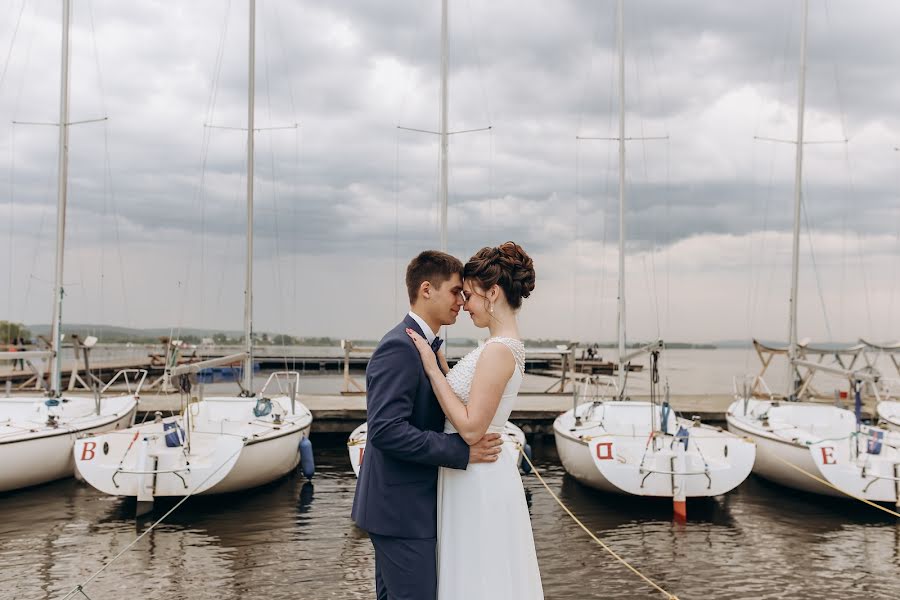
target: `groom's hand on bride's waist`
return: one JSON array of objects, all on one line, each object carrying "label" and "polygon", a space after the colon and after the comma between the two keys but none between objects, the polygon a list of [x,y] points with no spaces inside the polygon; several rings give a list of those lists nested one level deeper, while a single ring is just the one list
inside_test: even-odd
[{"label": "groom's hand on bride's waist", "polygon": [[469,464],[480,463],[489,463],[497,461],[501,452],[503,442],[499,433],[487,433],[475,444],[470,447],[470,455]]}]

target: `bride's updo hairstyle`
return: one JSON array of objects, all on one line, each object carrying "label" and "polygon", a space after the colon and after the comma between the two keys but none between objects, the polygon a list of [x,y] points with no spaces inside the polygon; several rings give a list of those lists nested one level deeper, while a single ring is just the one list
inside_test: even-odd
[{"label": "bride's updo hairstyle", "polygon": [[522,247],[514,242],[508,241],[496,247],[484,247],[471,257],[464,267],[463,278],[476,281],[481,289],[487,290],[496,284],[504,291],[509,306],[516,311],[521,307],[522,299],[529,297],[535,286],[535,272],[532,260]]}]

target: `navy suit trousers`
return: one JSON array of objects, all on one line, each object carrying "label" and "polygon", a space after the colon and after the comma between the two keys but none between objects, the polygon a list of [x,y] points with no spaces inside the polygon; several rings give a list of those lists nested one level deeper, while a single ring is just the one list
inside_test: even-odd
[{"label": "navy suit trousers", "polygon": [[376,596],[377,600],[435,600],[437,587],[436,564],[436,538],[420,539],[385,536],[369,533],[375,550],[375,560]]}]

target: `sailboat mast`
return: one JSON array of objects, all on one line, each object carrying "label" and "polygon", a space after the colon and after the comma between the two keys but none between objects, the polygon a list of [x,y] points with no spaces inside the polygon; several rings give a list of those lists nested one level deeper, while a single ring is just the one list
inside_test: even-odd
[{"label": "sailboat mast", "polygon": [[441,215],[440,220],[440,250],[445,253],[448,247],[447,234],[448,192],[448,65],[448,0],[442,0],[441,41],[441,90],[440,109],[441,113],[440,134],[440,182],[439,199]]},{"label": "sailboat mast", "polygon": [[249,16],[248,97],[247,154],[247,194],[246,269],[244,299],[244,337],[247,356],[244,361],[243,370],[243,390],[252,391],[253,363],[252,317],[253,313],[252,291],[253,285],[253,226],[254,156],[254,141],[255,75],[255,56],[256,4],[255,0],[249,0],[250,12]]},{"label": "sailboat mast", "polygon": [[58,185],[55,266],[53,312],[50,337],[50,346],[52,354],[50,361],[50,379],[49,383],[51,397],[61,394],[61,329],[62,305],[64,293],[63,284],[65,230],[67,191],[69,120],[69,91],[70,41],[69,37],[71,4],[71,0],[63,0],[60,99],[58,168]]},{"label": "sailboat mast", "polygon": [[799,77],[795,171],[794,192],[794,220],[793,224],[791,289],[789,303],[788,397],[793,397],[795,393],[793,372],[794,368],[793,361],[798,358],[798,350],[797,317],[798,310],[797,301],[799,277],[799,257],[802,185],[803,148],[804,142],[804,124],[808,14],[808,0],[802,0]]},{"label": "sailboat mast", "polygon": [[618,37],[619,115],[618,149],[619,185],[619,218],[618,283],[617,329],[618,347],[618,383],[620,394],[624,394],[624,388],[626,376],[626,367],[622,361],[626,351],[625,310],[625,95],[624,0],[618,0],[618,16],[617,33]]}]

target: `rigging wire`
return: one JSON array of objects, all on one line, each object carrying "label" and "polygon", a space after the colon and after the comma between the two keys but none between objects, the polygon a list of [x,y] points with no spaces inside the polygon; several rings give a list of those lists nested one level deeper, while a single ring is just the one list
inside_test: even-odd
[{"label": "rigging wire", "polygon": [[7,326],[6,341],[12,341],[13,305],[12,293],[13,287],[13,268],[16,263],[14,255],[14,221],[15,213],[14,209],[15,187],[15,126],[10,126],[10,158],[8,183],[9,187],[8,204],[8,262],[7,309],[10,315]]},{"label": "rigging wire", "polygon": [[[847,273],[847,229],[848,213],[850,208],[849,203],[845,202],[842,207],[841,218],[841,271],[839,293],[838,328],[842,338],[844,335],[844,313]],[[843,99],[836,64],[832,59],[831,63],[840,115],[842,136],[846,139],[846,129],[843,106]],[[829,9],[827,0],[824,3],[826,25],[830,34],[833,34]]]},{"label": "rigging wire", "polygon": [[[844,95],[836,62],[832,59],[831,64],[837,99],[843,143],[844,159],[847,171],[847,198],[857,198],[849,150],[849,142],[851,138],[848,133],[846,121],[846,112],[844,106]],[[874,333],[871,304],[871,297],[869,289],[862,249],[862,237],[859,231],[856,232],[860,274],[862,279],[868,330],[867,334],[870,338]],[[828,32],[832,33],[832,27],[828,0],[824,1],[824,11]],[[844,202],[844,216],[848,210],[849,202]],[[844,231],[842,237],[846,237],[846,232]]]},{"label": "rigging wire", "polygon": [[[598,20],[594,27],[593,33],[590,39],[588,51],[588,69],[583,84],[579,107],[574,144],[575,148],[575,180],[574,217],[575,237],[573,245],[572,300],[572,317],[571,328],[573,340],[577,339],[578,334],[577,325],[577,267],[579,256],[578,207],[582,196],[581,187],[581,159],[579,135],[583,131],[589,84],[593,77],[593,72],[595,53],[595,47],[599,38],[600,25]],[[600,311],[589,311],[589,315],[592,312],[600,313]]]},{"label": "rigging wire", "polygon": [[[473,12],[471,0],[466,0],[466,16],[468,20],[469,46],[472,50],[474,60],[476,67],[476,76],[478,80],[487,121],[489,125],[493,125],[493,119],[486,82],[485,70],[478,41],[481,37],[480,31],[475,26],[477,20],[473,19]],[[493,241],[493,197],[494,191],[493,172],[494,148],[493,127],[489,127],[488,132],[488,207],[489,211],[488,226],[488,238]],[[461,231],[465,234],[468,228],[462,227]]]},{"label": "rigging wire", "polygon": [[400,195],[399,191],[400,185],[400,134],[401,130],[398,127],[395,131],[395,158],[394,181],[394,223],[393,258],[393,276],[391,280],[394,282],[393,288],[394,292],[394,315],[400,315],[399,292],[400,286],[397,282],[401,281],[399,273],[399,256],[398,256],[400,217],[399,218]]},{"label": "rigging wire", "polygon": [[819,275],[812,237],[812,227],[810,223],[809,211],[806,205],[806,200],[807,192],[804,185],[804,190],[801,196],[801,207],[805,223],[810,254],[818,295],[829,342],[834,342],[834,338],[829,319],[823,290]]},{"label": "rigging wire", "polygon": [[[760,259],[757,265],[754,260],[758,253],[754,249],[755,236],[751,232],[748,236],[750,251],[750,271],[747,310],[748,340],[756,337],[754,333],[763,285],[763,266],[769,264],[769,277],[766,285],[765,304],[769,306],[777,268],[778,252],[778,236],[774,237],[774,243],[766,243],[771,237],[769,230],[770,207],[775,197],[775,166],[777,162],[777,148],[770,153],[767,193],[763,195],[763,205],[761,229],[759,236],[759,251]],[[788,52],[792,37],[794,13],[789,10],[784,13],[785,25],[784,29],[785,33],[781,56],[781,72],[778,84],[779,92],[777,97],[784,98],[787,80]],[[762,103],[758,106],[754,138],[759,137],[762,121]],[[748,345],[745,354],[745,369],[749,367],[749,363],[754,353],[752,345]],[[773,79],[778,65],[778,57],[773,57],[769,79]],[[767,250],[771,251],[772,260],[767,262],[765,254]]]},{"label": "rigging wire", "polygon": [[[15,174],[15,125],[11,125],[10,130],[10,157],[8,182],[9,186],[8,209],[9,213],[8,222],[8,276],[7,309],[10,315],[7,327],[6,339],[12,341],[11,331],[14,313],[12,296],[13,282],[13,267],[16,263],[14,259],[14,219],[15,215],[14,206]],[[23,0],[14,24],[9,46],[0,76],[0,91],[2,91],[18,33],[26,4],[25,0]]]},{"label": "rigging wire", "polygon": [[[604,313],[603,309],[606,277],[605,267],[606,263],[609,206],[612,201],[610,194],[610,177],[612,170],[612,144],[605,144],[606,152],[606,166],[604,172],[603,192],[598,202],[599,212],[602,217],[601,236],[599,251],[599,263],[594,281],[593,306],[589,305],[589,313],[597,316],[597,333],[602,332],[604,324]],[[599,18],[594,27],[590,40],[588,52],[588,67],[582,89],[582,95],[579,101],[579,108],[576,129],[576,193],[576,203],[582,195],[581,188],[580,145],[583,140],[579,140],[578,134],[584,131],[584,122],[587,111],[587,100],[590,83],[593,78],[596,50],[599,46],[601,24]],[[613,106],[614,73],[613,62],[611,59],[608,72],[608,80],[606,89],[611,91],[607,97],[607,131],[612,130]],[[613,32],[604,39],[615,39],[615,19],[611,19],[608,24]]]},{"label": "rigging wire", "polygon": [[[130,323],[130,315],[122,247],[118,207],[113,179],[109,145],[109,121],[104,119],[103,124],[104,172],[103,176],[104,204],[104,224],[106,219],[108,199],[112,211],[115,242],[119,269],[119,276],[121,296],[121,306],[125,323]],[[97,42],[93,6],[93,0],[87,2],[93,53],[96,68],[102,115],[107,116],[106,96]],[[101,258],[101,273],[100,316],[104,316],[103,302],[105,295],[103,288],[105,259]],[[105,252],[105,244],[101,244],[101,253]],[[102,235],[104,241],[106,236]]]},{"label": "rigging wire", "polygon": [[[20,78],[13,109],[14,123],[11,129],[15,140],[15,120],[20,110],[26,75],[30,70],[31,59],[36,23],[39,19],[36,4],[32,12],[31,26],[26,37],[27,41],[25,56],[25,64]],[[40,220],[38,234],[35,238],[34,249],[31,255],[31,268],[27,271],[29,275],[26,280],[25,291],[22,307],[22,314],[25,315],[28,308],[32,284],[38,257],[40,253],[44,236],[46,218],[49,211],[46,204],[41,203]],[[46,174],[45,188],[43,197],[50,197],[55,173],[49,169]],[[10,195],[10,202],[12,203],[14,195]],[[12,315],[12,305],[10,307]],[[15,168],[15,162],[12,167]]]},{"label": "rigging wire", "polygon": [[[394,281],[399,281],[399,252],[400,240],[399,236],[400,224],[399,214],[400,208],[400,188],[401,184],[400,157],[401,122],[406,110],[407,103],[411,95],[412,81],[414,73],[412,62],[406,70],[404,83],[400,97],[400,105],[398,109],[398,119],[395,125],[396,132],[395,140],[395,224],[393,245],[394,249],[394,270],[395,276]],[[423,39],[419,36],[410,36],[410,41],[404,56],[421,56],[422,52],[413,52],[416,48],[416,42]],[[395,285],[394,296],[395,314],[400,314],[400,303],[399,298],[400,286]]]},{"label": "rigging wire", "polygon": [[[293,250],[291,259],[292,305],[298,307],[297,282],[299,275],[297,269],[297,261],[299,253],[299,225],[297,209],[299,190],[300,153],[300,134],[298,125],[294,132],[294,161],[291,194],[291,222],[298,232],[291,236]],[[285,66],[285,79],[287,83],[289,103],[293,122],[298,123],[296,106],[292,80],[287,75],[287,65],[291,64],[288,57],[285,37],[280,26],[282,22],[277,5],[273,3],[272,8],[275,19],[275,30],[279,47],[281,51],[282,62]],[[301,315],[306,313],[299,309],[296,314]]]},{"label": "rigging wire", "polygon": [[[668,336],[670,324],[670,296],[669,292],[670,280],[670,248],[672,241],[672,223],[670,218],[671,196],[670,176],[671,172],[670,151],[671,147],[668,122],[662,117],[665,142],[665,204],[666,226],[665,233],[666,237],[665,244],[665,308],[666,312],[665,319],[665,327]],[[665,115],[664,105],[661,87],[659,83],[661,80],[653,47],[648,37],[646,44],[646,51],[649,56],[656,89],[657,108],[660,115]],[[646,21],[646,11],[640,16]],[[667,360],[663,354],[663,364]],[[639,7],[640,3],[634,6]]]},{"label": "rigging wire", "polygon": [[[275,138],[269,134],[268,144],[270,168],[269,181],[269,186],[272,197],[273,225],[275,260],[272,266],[276,296],[277,316],[279,326],[284,332],[284,313],[281,265],[281,252],[278,201],[278,193],[276,183],[276,169],[274,153]],[[263,68],[265,81],[266,103],[266,108],[269,126],[273,126],[274,121],[272,115],[269,55],[267,37],[263,29],[262,42]],[[261,18],[259,23],[260,28],[265,28],[265,19]],[[288,366],[286,356],[284,356],[286,371]]]},{"label": "rigging wire", "polygon": [[[895,296],[897,288],[897,282],[900,277],[898,273],[898,266],[900,266],[900,260],[895,260],[894,265],[894,270],[888,304],[888,332],[894,332],[894,314]],[[895,256],[900,256],[900,226],[898,226],[895,245]],[[900,189],[900,169],[895,169],[895,173],[897,178],[896,185],[897,189]],[[894,148],[895,153],[899,148]]]},{"label": "rigging wire", "polygon": [[[657,339],[661,339],[660,315],[656,257],[659,245],[659,224],[654,220],[653,227],[653,242],[649,252],[649,256],[651,265],[650,277],[646,282],[649,296],[652,300],[653,311],[655,315],[656,333]],[[645,184],[649,190],[651,183],[649,168],[649,163],[647,151],[647,141],[645,131],[644,107],[640,101],[644,96],[639,62],[636,55],[633,59],[637,94],[637,112],[639,119],[642,164]],[[635,7],[636,21],[646,18],[638,9],[640,5],[636,2]],[[652,49],[648,40],[645,45],[645,52],[652,57]],[[657,82],[657,92],[661,102],[661,93]],[[632,38],[638,38],[634,34]]]},{"label": "rigging wire", "polygon": [[488,129],[489,143],[489,150],[488,193],[489,214],[488,225],[488,236],[490,240],[494,240],[494,196],[495,192],[494,187],[494,162],[495,158],[494,149],[494,139],[493,128]]},{"label": "rigging wire", "polygon": [[26,0],[23,0],[13,28],[12,37],[11,35],[9,46],[0,76],[0,90],[3,90],[3,85],[13,53],[22,18],[26,4]]},{"label": "rigging wire", "polygon": [[486,84],[486,78],[484,74],[483,62],[481,58],[480,48],[478,41],[480,34],[476,29],[472,17],[472,12],[471,0],[466,0],[467,16],[469,23],[469,36],[470,46],[473,50],[474,57],[476,65],[477,75],[479,82],[488,123],[493,123],[492,116]]},{"label": "rigging wire", "polygon": [[[198,180],[194,190],[194,200],[199,206],[200,236],[196,243],[199,247],[199,262],[200,278],[198,306],[204,307],[205,286],[204,282],[205,274],[207,226],[206,219],[206,198],[205,189],[212,130],[208,125],[212,124],[218,93],[231,14],[231,0],[228,0],[225,8],[214,62],[213,75],[204,115],[205,119],[201,140],[200,157],[200,171]],[[188,302],[188,292],[192,289],[190,284],[194,258],[190,249],[185,265],[185,272],[183,282],[179,282],[178,287],[181,287],[181,303],[176,327],[172,334],[173,337],[181,337],[181,332],[184,325],[185,312]],[[223,276],[225,269],[221,269]]]},{"label": "rigging wire", "polygon": [[578,288],[577,284],[578,270],[578,264],[580,257],[580,247],[579,216],[580,192],[579,188],[580,172],[580,165],[579,146],[577,136],[575,142],[576,185],[575,194],[575,200],[573,204],[573,222],[574,234],[573,248],[574,258],[572,264],[572,305],[571,310],[572,318],[570,339],[577,342],[578,331],[577,306]]}]

